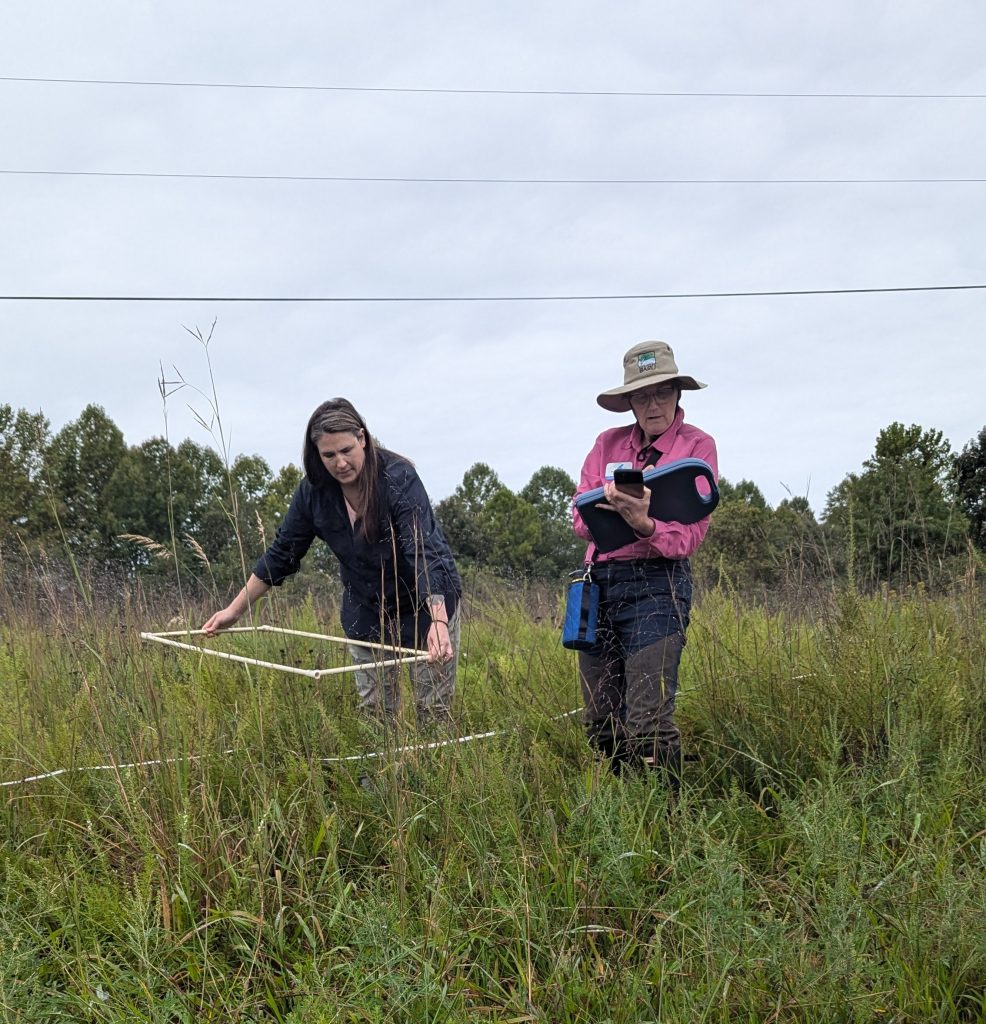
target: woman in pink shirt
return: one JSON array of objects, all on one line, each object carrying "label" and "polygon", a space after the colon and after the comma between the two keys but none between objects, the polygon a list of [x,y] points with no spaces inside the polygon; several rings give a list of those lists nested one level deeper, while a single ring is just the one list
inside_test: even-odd
[{"label": "woman in pink shirt", "polygon": [[707,385],[679,372],[671,349],[665,342],[647,341],[632,347],[624,357],[624,384],[598,395],[597,404],[612,412],[632,412],[635,422],[603,431],[583,464],[578,494],[603,486],[607,504],[630,525],[638,539],[611,552],[597,552],[579,512],[574,510],[574,532],[590,542],[585,556],[600,587],[599,621],[594,647],[579,652],[579,670],[585,708],[583,718],[590,744],[609,760],[610,768],[618,775],[627,767],[662,770],[674,795],[679,790],[681,774],[680,736],[673,719],[679,662],[685,642],[692,596],[690,558],[707,533],[709,518],[688,525],[649,518],[649,488],[639,497],[617,489],[612,479],[615,468],[647,468],[691,457],[706,461],[718,477],[715,441],[711,436],[685,422],[680,392],[703,389]]}]

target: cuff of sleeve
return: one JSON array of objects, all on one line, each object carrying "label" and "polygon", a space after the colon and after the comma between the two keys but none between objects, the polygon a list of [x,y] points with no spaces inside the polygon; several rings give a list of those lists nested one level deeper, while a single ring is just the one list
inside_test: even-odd
[{"label": "cuff of sleeve", "polygon": [[634,529],[635,536],[642,540],[648,540],[652,539],[657,531],[657,522],[653,519],[649,519],[650,529],[648,533],[642,533]]}]

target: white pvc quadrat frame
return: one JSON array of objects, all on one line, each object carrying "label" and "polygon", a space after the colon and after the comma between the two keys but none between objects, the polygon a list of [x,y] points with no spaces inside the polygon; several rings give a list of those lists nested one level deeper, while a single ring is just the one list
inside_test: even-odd
[{"label": "white pvc quadrat frame", "polygon": [[218,631],[213,636],[236,632],[260,632],[284,634],[369,648],[400,656],[373,662],[341,666],[328,669],[306,669],[265,661],[207,648],[196,644],[181,642],[170,638],[179,636],[186,637],[206,635],[204,630],[182,630],[166,632],[140,632],[140,638],[181,649],[245,664],[318,679],[332,675],[340,675],[368,668],[383,668],[427,661],[430,655],[419,650],[390,645],[302,631],[262,624],[255,626],[232,627]]}]

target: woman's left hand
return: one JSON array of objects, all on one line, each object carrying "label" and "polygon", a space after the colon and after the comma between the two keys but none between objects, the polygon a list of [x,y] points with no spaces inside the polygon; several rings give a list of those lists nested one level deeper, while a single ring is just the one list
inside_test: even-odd
[{"label": "woman's left hand", "polygon": [[439,662],[446,663],[452,660],[454,652],[449,632],[448,623],[443,620],[436,620],[431,623],[427,636],[427,648],[430,662]]},{"label": "woman's left hand", "polygon": [[650,536],[654,530],[654,526],[649,514],[649,508],[651,493],[650,488],[644,487],[643,495],[639,498],[618,489],[613,481],[605,481],[604,486],[604,494],[607,502],[634,530],[639,535],[645,538]]}]

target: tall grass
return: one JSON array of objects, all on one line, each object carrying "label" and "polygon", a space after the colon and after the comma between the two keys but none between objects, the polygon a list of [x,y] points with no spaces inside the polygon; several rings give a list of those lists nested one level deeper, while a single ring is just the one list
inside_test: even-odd
[{"label": "tall grass", "polygon": [[[596,1021],[973,1021],[986,1019],[986,656],[981,597],[972,586],[950,598],[922,594],[843,597],[769,613],[725,592],[709,593],[695,610],[683,665],[679,715],[691,753],[682,801],[674,811],[651,779],[614,780],[592,760],[580,733],[575,662],[559,645],[554,599],[475,583],[466,609],[456,728],[459,734],[498,730],[495,738],[401,752],[422,740],[408,720],[386,730],[361,720],[347,679],[313,680],[139,644],[139,630],[164,628],[165,612],[139,591],[90,607],[44,582],[44,572],[17,597],[0,590],[0,778],[10,781],[63,766],[73,771],[3,789],[0,916],[0,1002],[5,1020],[169,1022]],[[313,599],[281,606],[281,625],[335,633],[335,608]],[[265,637],[269,656],[306,660],[318,652]],[[329,762],[324,759],[380,750],[381,758]]]}]

